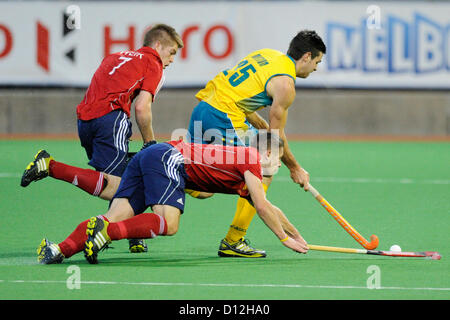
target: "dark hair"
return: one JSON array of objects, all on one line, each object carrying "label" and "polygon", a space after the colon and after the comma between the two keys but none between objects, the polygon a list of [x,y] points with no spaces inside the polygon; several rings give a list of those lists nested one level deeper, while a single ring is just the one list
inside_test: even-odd
[{"label": "dark hair", "polygon": [[291,40],[288,51],[287,50],[287,55],[291,56],[295,60],[299,60],[306,52],[311,52],[311,57],[312,59],[319,55],[319,52],[326,53],[326,47],[320,36],[316,32],[312,30],[302,30]]},{"label": "dark hair", "polygon": [[251,144],[251,146],[257,148],[260,152],[266,150],[271,150],[272,147],[277,146],[280,148],[284,147],[284,142],[279,136],[279,135],[273,132],[262,129],[258,131],[258,134],[253,137]]},{"label": "dark hair", "polygon": [[182,48],[184,44],[181,38],[174,28],[168,25],[164,24],[155,24],[150,30],[146,32],[143,43],[144,46],[150,47],[158,40],[165,45],[170,44],[170,41],[177,43],[178,47]]}]

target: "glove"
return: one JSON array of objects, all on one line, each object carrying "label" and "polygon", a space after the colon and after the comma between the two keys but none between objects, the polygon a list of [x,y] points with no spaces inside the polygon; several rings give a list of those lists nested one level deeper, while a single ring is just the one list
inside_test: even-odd
[{"label": "glove", "polygon": [[156,140],[152,140],[148,142],[143,144],[142,148],[139,150],[143,151],[141,150],[145,149],[150,146],[157,143],[157,141]]},{"label": "glove", "polygon": [[128,152],[126,161],[127,165],[130,160],[131,162],[131,159],[135,156],[137,152]]}]

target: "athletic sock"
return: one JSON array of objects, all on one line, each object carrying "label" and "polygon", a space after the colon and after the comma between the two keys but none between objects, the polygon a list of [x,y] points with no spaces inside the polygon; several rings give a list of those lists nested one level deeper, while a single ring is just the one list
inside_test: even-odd
[{"label": "athletic sock", "polygon": [[84,169],[67,165],[63,163],[52,160],[49,165],[49,175],[56,179],[65,181],[70,183],[74,185],[88,193],[95,196],[99,196],[100,194],[106,186],[106,180],[104,177],[103,173],[90,169]]},{"label": "athletic sock", "polygon": [[159,235],[165,235],[167,232],[167,224],[165,218],[159,215],[152,213],[143,213],[131,218],[115,223],[110,223],[108,226],[107,232],[111,240],[130,239],[138,239],[153,238]]},{"label": "athletic sock", "polygon": [[[237,202],[236,210],[235,215],[231,224],[228,232],[225,238],[226,241],[231,244],[235,243],[241,239],[246,235],[248,228],[256,212],[256,210],[247,200],[243,198],[239,198]],[[263,183],[264,191],[267,192],[268,187]]]},{"label": "athletic sock", "polygon": [[[58,244],[61,251],[65,258],[68,258],[75,254],[84,250],[85,241],[87,240],[86,230],[89,219],[80,223],[76,228],[65,240]],[[108,221],[106,217],[101,216],[104,220]]]}]

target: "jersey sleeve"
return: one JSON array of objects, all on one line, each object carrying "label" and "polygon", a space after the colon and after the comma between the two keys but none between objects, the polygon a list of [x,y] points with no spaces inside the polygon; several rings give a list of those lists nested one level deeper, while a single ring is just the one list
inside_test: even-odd
[{"label": "jersey sleeve", "polygon": [[143,84],[142,82],[141,90],[149,91],[152,95],[154,101],[155,96],[157,93],[160,87],[163,80],[163,75],[161,66],[157,63],[155,61],[149,60],[144,77]]}]

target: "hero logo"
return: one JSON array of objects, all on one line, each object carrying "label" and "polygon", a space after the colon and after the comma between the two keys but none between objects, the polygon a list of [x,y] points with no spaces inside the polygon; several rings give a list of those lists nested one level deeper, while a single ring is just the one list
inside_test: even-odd
[{"label": "hero logo", "polygon": [[[193,37],[200,38],[202,43],[202,47],[207,56],[215,60],[225,59],[231,55],[234,49],[234,37],[229,27],[221,24],[216,24],[206,28],[202,28],[198,25],[191,25],[182,30],[180,34],[184,43],[184,47],[181,51],[181,59],[184,60],[188,59]],[[52,44],[59,49],[54,51],[63,52],[62,58],[75,64],[76,62],[78,39],[71,34],[81,28],[81,15],[78,6],[69,6],[62,14],[63,29],[60,41]],[[107,24],[103,26],[103,56],[122,50],[134,50],[142,44],[136,30],[136,26],[132,25],[124,27],[118,27]],[[36,21],[36,61],[39,66],[47,72],[50,72],[50,61],[51,35],[50,28],[40,21]],[[9,31],[9,29],[0,24],[0,31],[3,31],[7,40],[3,50],[0,51],[0,58],[8,54],[11,49],[12,42]],[[142,40],[145,33],[150,27],[144,30],[142,34]]]},{"label": "hero logo", "polygon": [[329,52],[327,59],[328,70],[332,71],[347,70],[360,70],[367,72],[412,73],[426,73],[450,70],[450,25],[443,26],[419,13],[415,13],[412,23],[390,14],[380,28],[369,28],[366,19],[362,19],[360,26],[354,26],[331,22],[327,24],[327,45]]},{"label": "hero logo", "polygon": [[[204,29],[199,25],[189,25],[180,32],[184,45],[181,51],[181,60],[188,59],[191,46],[192,37],[202,37],[202,46],[204,51],[208,57],[217,60],[227,58],[233,52],[234,46],[234,38],[230,28],[222,24],[216,24]],[[128,25],[125,30],[122,26],[115,26],[114,30],[112,25],[105,25],[103,30],[104,34],[104,57],[119,50],[134,50],[141,45],[134,25]],[[142,32],[142,39],[147,31],[152,27],[150,26]],[[224,46],[216,46],[218,41]]]}]

